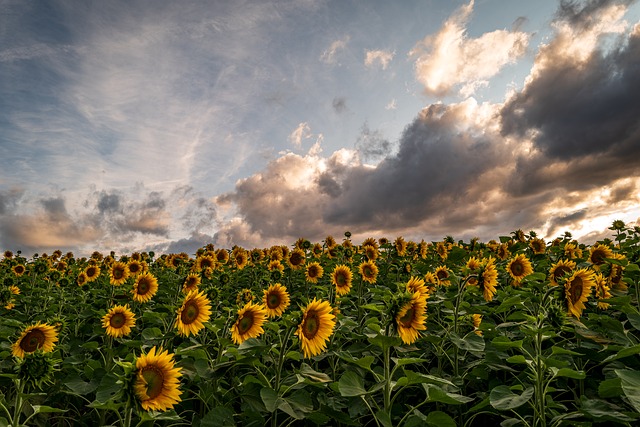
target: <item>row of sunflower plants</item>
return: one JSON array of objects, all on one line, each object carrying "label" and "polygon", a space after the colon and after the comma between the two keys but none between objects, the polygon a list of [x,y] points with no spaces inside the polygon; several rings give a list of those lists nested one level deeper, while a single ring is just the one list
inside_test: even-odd
[{"label": "row of sunflower plants", "polygon": [[0,264],[0,426],[136,425],[255,426],[337,425],[342,426],[484,426],[636,425],[640,419],[640,267],[640,229],[614,221],[611,238],[588,245],[575,241],[569,233],[548,242],[522,229],[488,242],[456,241],[451,236],[433,243],[369,238],[356,245],[348,232],[339,242],[331,236],[315,244],[302,238],[293,244],[252,249],[203,247],[194,254],[115,253],[76,257],[71,253],[35,254],[29,258],[6,251]]}]

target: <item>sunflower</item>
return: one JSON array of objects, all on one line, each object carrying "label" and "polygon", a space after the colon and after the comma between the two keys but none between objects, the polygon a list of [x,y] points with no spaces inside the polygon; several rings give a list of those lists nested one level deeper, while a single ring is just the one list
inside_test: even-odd
[{"label": "sunflower", "polygon": [[187,294],[181,306],[177,311],[177,319],[176,326],[179,334],[187,337],[191,334],[196,335],[200,330],[204,328],[204,322],[208,321],[211,314],[211,304],[209,300],[205,295],[203,291],[193,290]]},{"label": "sunflower", "polygon": [[422,295],[428,296],[428,289],[426,285],[424,280],[415,276],[410,278],[406,285],[406,290],[412,294],[418,291]]},{"label": "sunflower", "polygon": [[312,246],[311,251],[311,253],[315,256],[313,257],[320,258],[323,253],[323,249],[321,244],[317,243],[316,243]]},{"label": "sunflower", "polygon": [[523,279],[527,276],[533,273],[533,269],[531,263],[527,257],[523,254],[519,254],[512,258],[508,263],[506,268],[509,274],[514,280],[514,285],[518,286]]},{"label": "sunflower", "polygon": [[437,280],[437,285],[448,287],[451,283],[449,279],[449,272],[446,266],[441,266],[436,268],[434,274]]},{"label": "sunflower", "polygon": [[448,255],[448,251],[447,247],[444,242],[437,242],[436,247],[436,252],[440,257],[443,261],[447,259]]},{"label": "sunflower", "polygon": [[262,326],[265,322],[268,314],[267,309],[262,305],[256,304],[249,302],[237,312],[238,317],[231,330],[232,334],[232,339],[235,344],[240,344],[250,338],[256,338],[265,332]]},{"label": "sunflower", "polygon": [[602,245],[597,243],[589,249],[590,254],[588,260],[592,265],[598,266],[604,264],[606,258],[613,258],[613,253],[609,247],[605,245]]},{"label": "sunflower", "polygon": [[12,270],[15,276],[20,277],[26,272],[26,269],[24,265],[20,264],[17,264],[12,267]]},{"label": "sunflower", "polygon": [[271,318],[282,315],[286,309],[290,304],[290,298],[286,288],[279,283],[271,284],[268,289],[264,290],[263,303],[269,318]]},{"label": "sunflower", "polygon": [[426,297],[419,292],[412,293],[411,299],[402,306],[395,317],[396,324],[399,336],[405,344],[413,344],[419,337],[419,330],[426,330],[424,323],[426,319]]},{"label": "sunflower", "polygon": [[136,368],[135,379],[133,387],[135,394],[143,409],[149,411],[165,411],[173,408],[173,406],[181,401],[180,395],[183,393],[178,389],[181,368],[175,367],[174,356],[161,348],[157,351],[155,345],[148,353],[136,358]]},{"label": "sunflower", "polygon": [[479,329],[482,319],[482,315],[480,314],[472,314],[472,321],[475,335],[481,336],[483,335],[482,331]]},{"label": "sunflower", "polygon": [[247,252],[244,250],[239,250],[235,252],[234,257],[234,261],[236,266],[238,270],[242,270],[248,263],[249,258]]},{"label": "sunflower", "polygon": [[287,258],[287,262],[292,269],[296,270],[301,268],[306,262],[305,255],[304,251],[299,249],[295,249],[289,253]]},{"label": "sunflower", "polygon": [[610,292],[610,288],[607,283],[607,279],[600,273],[596,273],[594,276],[595,288],[595,296],[599,299],[597,304],[598,308],[605,310],[609,308],[610,304],[603,301],[612,297]]},{"label": "sunflower", "polygon": [[336,322],[331,305],[326,301],[319,301],[315,298],[307,306],[304,311],[302,321],[299,325],[295,334],[299,337],[304,357],[309,358],[317,355],[326,349],[327,342],[333,332]]},{"label": "sunflower", "polygon": [[117,261],[112,264],[110,271],[110,283],[115,286],[119,286],[125,283],[125,282],[129,276],[128,266],[123,262]]},{"label": "sunflower", "polygon": [[497,257],[501,260],[503,260],[507,259],[510,255],[511,254],[506,243],[501,243],[497,248],[496,253]]},{"label": "sunflower", "polygon": [[150,301],[153,296],[157,293],[158,289],[158,280],[150,273],[146,272],[141,274],[137,277],[132,290],[133,300],[141,303],[145,303]]},{"label": "sunflower", "polygon": [[529,243],[529,245],[532,250],[534,254],[544,254],[546,250],[546,244],[544,240],[539,238],[533,238]]},{"label": "sunflower", "polygon": [[495,258],[491,257],[483,261],[484,265],[481,273],[478,278],[478,285],[483,294],[484,299],[488,302],[491,301],[496,293],[496,288],[498,281],[498,273],[497,269],[495,265]]},{"label": "sunflower", "polygon": [[334,237],[330,235],[329,235],[325,238],[324,242],[326,247],[328,248],[332,248],[337,245],[337,243]]},{"label": "sunflower", "polygon": [[305,273],[307,281],[313,283],[317,283],[319,279],[323,276],[324,271],[322,267],[319,262],[313,262],[308,264],[306,269],[306,273]]},{"label": "sunflower", "polygon": [[222,264],[226,264],[229,260],[230,255],[228,251],[224,249],[218,249],[215,253],[216,258],[218,263]]},{"label": "sunflower", "polygon": [[216,264],[216,260],[211,256],[207,255],[202,255],[204,256],[197,257],[196,260],[195,267],[196,271],[206,270],[207,268],[211,268],[211,269],[215,268]]},{"label": "sunflower", "polygon": [[350,290],[352,285],[352,272],[350,268],[346,265],[337,265],[334,269],[332,273],[332,283],[336,288],[336,293],[339,295],[343,295],[347,294]]},{"label": "sunflower", "polygon": [[13,285],[9,285],[6,289],[6,298],[0,298],[1,302],[5,304],[4,308],[8,310],[12,310],[15,306],[15,303],[13,297],[14,295],[18,295],[20,294],[20,290],[17,286]]},{"label": "sunflower", "polygon": [[565,256],[571,259],[577,258],[581,258],[582,256],[582,251],[576,244],[572,243],[566,243],[564,247],[564,250]]},{"label": "sunflower", "polygon": [[39,322],[34,325],[27,327],[21,334],[17,341],[12,346],[12,354],[16,357],[23,358],[26,353],[32,353],[39,349],[46,353],[52,351],[58,339],[57,333],[55,327],[41,322]]},{"label": "sunflower", "polygon": [[273,260],[268,262],[267,268],[270,272],[271,271],[277,270],[281,272],[284,271],[284,267],[279,260]]},{"label": "sunflower", "polygon": [[78,286],[82,286],[87,283],[88,283],[88,279],[87,274],[83,271],[84,272],[80,272],[77,277],[76,282]]},{"label": "sunflower", "polygon": [[375,262],[370,261],[366,261],[361,263],[359,267],[359,271],[364,281],[372,284],[376,283],[378,271],[378,268]]},{"label": "sunflower", "polygon": [[140,274],[145,270],[144,265],[138,260],[131,259],[127,264],[128,269],[130,277],[136,277]]},{"label": "sunflower", "polygon": [[579,319],[585,307],[584,303],[587,301],[588,297],[591,293],[591,289],[596,285],[594,278],[594,274],[586,268],[583,268],[576,271],[569,277],[565,283],[565,293],[568,311],[568,314],[574,316]]},{"label": "sunflower", "polygon": [[[629,289],[623,280],[622,280],[625,267],[619,264],[611,264],[611,268],[609,274],[608,279],[610,287],[618,291],[625,292]],[[625,256],[615,253],[614,253],[612,258],[620,260],[625,259]]]},{"label": "sunflower", "polygon": [[466,268],[471,271],[477,270],[480,268],[481,264],[479,260],[475,257],[470,257],[466,264]]},{"label": "sunflower", "polygon": [[106,331],[107,335],[117,338],[129,335],[131,332],[131,328],[135,326],[136,319],[134,313],[129,309],[128,305],[116,305],[110,309],[102,318],[102,326]]},{"label": "sunflower", "polygon": [[198,287],[201,283],[201,278],[198,274],[194,273],[189,273],[191,274],[188,274],[184,281],[182,289],[183,293],[189,293],[190,291],[198,289]]},{"label": "sunflower", "polygon": [[404,237],[400,236],[395,239],[394,244],[398,256],[403,256],[406,254],[407,246],[407,242],[402,238]]},{"label": "sunflower", "polygon": [[101,271],[99,266],[95,265],[88,265],[84,270],[84,272],[87,278],[87,283],[90,283],[96,280],[100,275]]},{"label": "sunflower", "polygon": [[563,260],[561,259],[551,266],[549,273],[549,281],[551,286],[559,286],[558,280],[576,268],[576,262],[569,260]]}]

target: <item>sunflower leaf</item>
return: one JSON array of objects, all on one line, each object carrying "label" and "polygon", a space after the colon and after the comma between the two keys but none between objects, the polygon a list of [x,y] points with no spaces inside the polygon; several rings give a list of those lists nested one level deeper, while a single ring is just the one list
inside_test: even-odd
[{"label": "sunflower leaf", "polygon": [[348,371],[339,379],[338,385],[341,396],[348,397],[365,395],[367,392],[364,387],[364,382],[363,378],[356,373],[352,371]]},{"label": "sunflower leaf", "polygon": [[517,408],[521,406],[530,400],[534,393],[534,388],[532,387],[526,388],[521,395],[515,394],[507,385],[501,385],[492,389],[490,393],[490,403],[495,409],[502,410],[509,410]]},{"label": "sunflower leaf", "polygon": [[638,371],[622,369],[616,369],[615,372],[621,380],[622,389],[629,400],[637,412],[640,412],[640,372]]}]

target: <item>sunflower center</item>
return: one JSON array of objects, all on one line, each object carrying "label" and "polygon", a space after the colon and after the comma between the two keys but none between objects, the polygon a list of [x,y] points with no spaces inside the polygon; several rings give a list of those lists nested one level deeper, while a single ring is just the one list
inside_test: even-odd
[{"label": "sunflower center", "polygon": [[446,271],[442,270],[440,271],[438,271],[437,276],[438,279],[444,279],[448,278],[448,273]]},{"label": "sunflower center", "polygon": [[302,257],[297,253],[293,253],[290,258],[290,261],[292,265],[296,266],[301,264],[302,262]]},{"label": "sunflower center", "polygon": [[592,255],[591,259],[592,259],[593,264],[598,265],[603,264],[604,262],[604,251],[599,250],[595,250]]},{"label": "sunflower center", "polygon": [[307,339],[313,339],[318,332],[320,326],[320,322],[318,316],[318,314],[312,311],[308,313],[304,321],[303,329],[303,333]]},{"label": "sunflower center", "polygon": [[347,284],[347,277],[343,274],[340,274],[336,275],[336,283],[340,286],[346,286]]},{"label": "sunflower center", "polygon": [[113,270],[113,275],[114,279],[119,279],[123,278],[124,274],[124,270],[118,268]]},{"label": "sunflower center", "polygon": [[124,314],[122,313],[114,313],[109,320],[109,324],[112,328],[119,329],[123,327],[126,322],[126,318]]},{"label": "sunflower center", "polygon": [[254,319],[252,314],[245,313],[241,319],[239,319],[237,328],[240,334],[244,334],[251,329],[254,323]]},{"label": "sunflower center", "polygon": [[570,272],[570,268],[565,266],[559,266],[554,272],[554,278],[556,279],[560,278],[565,275],[569,270]]},{"label": "sunflower center", "polygon": [[272,293],[268,295],[267,300],[267,305],[270,309],[274,309],[280,306],[280,297],[277,293]]},{"label": "sunflower center", "polygon": [[571,283],[570,291],[571,299],[572,303],[574,304],[578,302],[582,295],[583,291],[583,281],[581,277],[578,276],[574,278],[574,279]]},{"label": "sunflower center", "polygon": [[309,277],[314,278],[318,276],[318,271],[316,267],[311,267],[308,272],[309,273]]},{"label": "sunflower center", "polygon": [[516,276],[520,276],[522,275],[524,271],[524,265],[523,267],[522,263],[516,262],[511,265],[511,272]]},{"label": "sunflower center", "polygon": [[164,383],[164,379],[163,372],[155,366],[148,366],[143,368],[142,375],[146,383],[146,394],[149,399],[153,399],[159,396],[162,392]]},{"label": "sunflower center", "polygon": [[44,344],[46,339],[44,332],[38,329],[35,329],[26,334],[26,336],[20,341],[20,346],[25,352],[30,353],[34,352]]},{"label": "sunflower center", "polygon": [[373,272],[371,267],[367,266],[366,265],[363,269],[363,275],[364,273],[365,277],[369,277],[373,276]]},{"label": "sunflower center", "polygon": [[405,314],[399,319],[399,323],[404,327],[408,328],[412,326],[412,321],[414,318],[415,311],[413,307],[411,307],[411,308],[407,310]]},{"label": "sunflower center", "polygon": [[96,269],[92,267],[93,268],[88,268],[86,272],[87,276],[90,278],[94,277],[96,274]]},{"label": "sunflower center", "polygon": [[181,317],[181,321],[185,324],[190,324],[194,322],[198,318],[199,314],[199,308],[197,304],[192,301],[188,301],[185,305],[184,309],[182,310]]},{"label": "sunflower center", "polygon": [[148,280],[144,279],[143,279],[138,282],[137,291],[138,295],[143,295],[147,294],[150,290],[150,284]]}]

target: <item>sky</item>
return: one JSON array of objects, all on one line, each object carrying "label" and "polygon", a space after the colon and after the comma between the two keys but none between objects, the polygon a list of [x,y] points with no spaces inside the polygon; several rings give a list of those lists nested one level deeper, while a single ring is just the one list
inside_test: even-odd
[{"label": "sky", "polygon": [[368,237],[436,241],[448,236],[465,240],[476,236],[485,242],[521,229],[549,240],[568,232],[585,244],[610,236],[613,219],[638,224],[640,207],[640,5],[634,1],[477,0],[473,1],[405,0],[401,2],[353,0],[126,1],[0,0],[0,247],[28,255],[60,249],[84,256],[94,251],[124,253],[153,250],[157,253],[194,252],[201,246],[261,248],[305,238],[315,242],[350,231],[356,244]]}]

